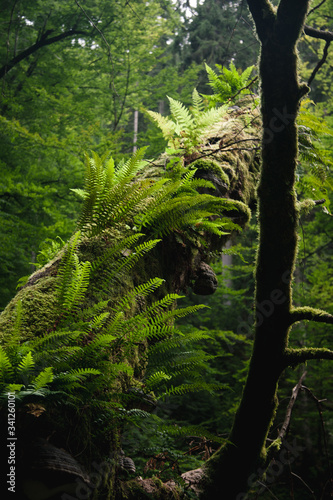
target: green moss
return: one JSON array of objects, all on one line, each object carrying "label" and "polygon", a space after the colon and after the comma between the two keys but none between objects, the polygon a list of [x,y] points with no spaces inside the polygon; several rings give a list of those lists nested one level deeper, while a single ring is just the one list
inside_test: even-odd
[{"label": "green moss", "polygon": [[229,178],[228,176],[224,171],[220,163],[215,160],[207,158],[201,158],[203,159],[198,159],[194,161],[191,165],[195,168],[197,168],[199,172],[199,177],[201,171],[205,172],[206,171],[216,174],[228,187],[230,184]]},{"label": "green moss", "polygon": [[38,279],[33,285],[25,287],[19,291],[12,301],[7,306],[0,316],[0,341],[2,342],[10,338],[13,331],[16,314],[15,310],[18,302],[22,301],[22,321],[21,334],[22,340],[26,340],[32,338],[44,335],[49,331],[59,315],[59,309],[57,305],[57,300],[54,292],[55,278],[49,276]]},{"label": "green moss", "polygon": [[173,482],[164,483],[156,477],[147,479],[137,478],[122,484],[123,495],[121,498],[128,500],[179,500],[183,498],[182,489]]},{"label": "green moss", "polygon": [[316,205],[315,201],[311,199],[307,199],[297,203],[297,208],[299,212],[300,215],[304,214],[307,215]]}]

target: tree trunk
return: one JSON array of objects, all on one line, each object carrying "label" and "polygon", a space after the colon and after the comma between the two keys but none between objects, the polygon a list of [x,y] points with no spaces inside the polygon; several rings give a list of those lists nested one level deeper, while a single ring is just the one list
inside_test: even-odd
[{"label": "tree trunk", "polygon": [[259,245],[256,268],[255,315],[255,339],[250,366],[240,405],[229,438],[230,443],[214,455],[205,469],[210,482],[205,486],[202,498],[211,499],[225,498],[229,500],[246,498],[246,492],[263,474],[267,465],[266,439],[277,409],[277,390],[279,377],[286,366],[286,352],[291,321],[292,300],[291,285],[297,250],[298,211],[294,187],[298,145],[296,119],[300,100],[308,88],[298,83],[296,44],[304,22],[308,6],[308,1],[282,0],[276,12],[267,0],[248,0],[249,5],[261,43],[260,66],[261,88],[261,104],[263,127],[261,176],[258,190],[259,206]]}]

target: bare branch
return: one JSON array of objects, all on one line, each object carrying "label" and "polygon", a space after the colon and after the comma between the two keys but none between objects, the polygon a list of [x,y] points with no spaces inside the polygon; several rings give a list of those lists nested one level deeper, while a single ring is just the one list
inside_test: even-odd
[{"label": "bare branch", "polygon": [[299,380],[292,390],[292,394],[288,405],[284,421],[280,431],[279,430],[278,438],[283,439],[284,439],[289,427],[291,418],[292,410],[298,396],[300,390],[302,386],[303,381],[307,373],[308,372],[304,371]]},{"label": "bare branch", "polygon": [[322,0],[319,4],[314,7],[308,12],[308,16],[312,14],[312,13],[323,5],[326,1],[327,0]]},{"label": "bare branch", "polygon": [[47,32],[34,44],[13,58],[0,69],[0,79],[4,77],[10,70],[20,62],[28,57],[43,47],[57,42],[69,37],[72,37],[79,34],[83,34],[86,35],[86,32],[77,30],[69,30],[53,37],[49,38],[48,37],[49,32]]},{"label": "bare branch", "polygon": [[322,57],[318,62],[311,75],[308,81],[308,85],[310,86],[316,75],[325,62],[328,56],[328,49],[330,45],[331,41],[332,40],[327,40],[329,41],[326,41]]}]

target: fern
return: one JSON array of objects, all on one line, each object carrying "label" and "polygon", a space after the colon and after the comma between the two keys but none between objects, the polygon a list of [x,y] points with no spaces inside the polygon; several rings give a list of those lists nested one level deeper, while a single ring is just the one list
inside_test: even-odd
[{"label": "fern", "polygon": [[218,64],[216,64],[216,68],[219,70],[219,74],[216,72],[206,64],[205,65],[208,77],[208,82],[214,92],[214,95],[203,95],[209,102],[211,106],[215,106],[218,104],[223,104],[237,97],[251,93],[248,89],[250,76],[254,69],[254,65],[247,68],[242,72],[238,72],[234,64],[230,63],[229,69]]},{"label": "fern", "polygon": [[53,381],[53,369],[52,367],[48,367],[41,371],[31,384],[33,388],[34,391],[39,391],[44,388]]},{"label": "fern", "polygon": [[326,150],[323,144],[323,138],[326,136],[333,136],[333,131],[324,120],[316,116],[311,109],[312,101],[305,99],[301,104],[301,108],[298,117],[298,132],[300,161],[297,171],[298,183],[297,187],[303,196],[318,199],[325,199],[324,211],[329,211],[330,207],[330,199],[329,194],[333,188],[333,183],[330,174],[330,169],[333,165],[330,151]]},{"label": "fern", "polygon": [[149,390],[153,390],[156,386],[160,386],[162,382],[169,381],[173,378],[172,377],[164,372],[165,371],[156,371],[145,379],[145,384],[148,389]]},{"label": "fern", "polygon": [[6,352],[2,346],[0,346],[0,381],[2,382],[7,379],[6,378],[12,374],[13,370],[13,368],[8,356]]},{"label": "fern", "polygon": [[146,147],[139,150],[126,162],[120,163],[116,168],[112,158],[107,161],[105,158],[100,158],[95,152],[91,158],[87,157],[85,163],[86,168],[85,185],[83,190],[72,190],[84,200],[82,212],[78,225],[82,231],[91,235],[95,235],[107,228],[114,226],[124,220],[129,216],[146,195],[140,186],[132,183],[135,176],[147,164],[142,160]]},{"label": "fern", "polygon": [[207,384],[203,382],[198,383],[194,383],[184,384],[177,386],[172,386],[168,389],[166,389],[165,393],[160,397],[163,399],[172,395],[177,395],[177,396],[193,392],[206,391],[212,392],[217,390],[228,389],[228,386],[225,384]]},{"label": "fern", "polygon": [[27,377],[35,367],[35,363],[31,352],[30,350],[23,358],[22,360],[19,364],[17,368],[17,370],[18,374],[22,377]]},{"label": "fern", "polygon": [[148,116],[157,123],[161,130],[165,139],[168,141],[168,146],[175,149],[175,152],[181,152],[183,149],[185,154],[190,154],[200,145],[206,135],[213,130],[214,125],[220,122],[227,111],[227,107],[222,107],[214,109],[205,109],[204,102],[195,88],[192,95],[193,107],[189,110],[185,107],[183,103],[168,96],[171,114],[171,118],[167,118],[155,112],[147,111]]},{"label": "fern", "polygon": [[79,387],[81,388],[85,386],[82,385],[86,378],[93,376],[98,376],[102,374],[99,370],[92,368],[77,368],[79,369],[74,369],[66,373],[66,372],[60,374],[55,377],[56,386],[62,387],[63,385],[66,389],[66,391],[70,391]]}]

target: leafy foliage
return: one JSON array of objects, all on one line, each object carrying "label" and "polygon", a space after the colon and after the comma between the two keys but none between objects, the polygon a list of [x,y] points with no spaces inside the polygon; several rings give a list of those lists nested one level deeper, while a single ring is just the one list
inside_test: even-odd
[{"label": "leafy foliage", "polygon": [[[20,402],[39,402],[43,397],[43,406],[50,408],[55,404],[87,405],[91,408],[103,407],[111,419],[133,421],[146,418],[140,409],[127,410],[128,399],[125,388],[131,385],[135,369],[133,361],[140,345],[152,344],[152,353],[158,354],[157,346],[161,344],[160,355],[164,352],[164,361],[155,367],[151,363],[148,377],[143,386],[147,395],[153,390],[161,399],[194,391],[219,390],[224,386],[220,384],[205,384],[195,374],[202,370],[210,357],[192,347],[189,351],[186,345],[203,337],[197,333],[182,343],[187,351],[181,352],[174,321],[202,309],[201,305],[176,308],[174,303],[182,297],[173,293],[152,302],[150,297],[163,283],[163,279],[155,278],[127,290],[115,304],[108,301],[108,290],[125,278],[142,257],[159,243],[160,239],[139,241],[144,235],[138,232],[138,226],[153,228],[159,233],[165,232],[157,222],[159,216],[166,229],[170,222],[169,213],[179,206],[179,215],[190,206],[191,217],[183,215],[180,226],[183,230],[186,223],[197,224],[213,213],[198,208],[213,203],[214,197],[198,193],[196,189],[203,184],[194,177],[195,171],[188,170],[178,179],[164,178],[162,182],[144,181],[140,184],[141,205],[137,203],[138,190],[129,191],[141,167],[143,151],[139,151],[133,158],[115,167],[113,160],[100,159],[95,153],[87,162],[86,189],[75,191],[84,199],[83,214],[80,220],[81,231],[76,232],[62,250],[55,286],[59,315],[51,330],[41,337],[20,344],[20,329],[24,320],[20,302],[17,308],[15,333],[10,341],[1,347],[1,393],[3,398],[9,390],[15,392]],[[78,255],[87,235],[123,227],[130,215],[136,231],[127,229],[128,235],[104,250],[92,263],[88,260],[81,261]],[[123,214],[124,219],[114,217],[111,221],[105,217],[107,205],[114,213]],[[87,299],[92,287],[99,298],[93,305]],[[143,310],[137,311],[135,304],[139,300],[148,304]],[[181,379],[184,375],[194,380],[184,383]],[[157,204],[165,204],[163,212],[157,210]],[[121,388],[117,382],[119,378],[124,380]],[[163,421],[158,420],[158,425],[164,425]],[[98,214],[103,211],[100,221]]]},{"label": "leafy foliage", "polygon": [[147,110],[147,114],[155,121],[162,131],[164,137],[168,142],[168,146],[179,152],[184,150],[186,155],[194,151],[201,143],[205,135],[209,132],[213,132],[214,129],[226,114],[227,107],[223,107],[212,109],[205,109],[204,102],[200,96],[195,88],[192,95],[193,107],[189,110],[179,101],[168,96],[170,106],[171,118],[167,118],[156,112]]},{"label": "leafy foliage", "polygon": [[[198,194],[198,189],[203,188],[215,189],[212,183],[206,180],[195,178],[196,169],[189,167],[183,167],[174,178],[166,176],[159,180],[149,179],[141,180],[135,176],[148,162],[142,160],[145,149],[140,149],[130,160],[115,167],[113,159],[106,160],[95,155],[91,158],[86,158],[86,181],[84,190],[74,190],[84,201],[82,212],[79,222],[79,228],[85,234],[96,235],[108,228],[115,227],[125,223],[133,231],[141,233],[143,231],[155,237],[160,237],[175,231],[185,231],[196,242],[204,243],[203,232],[208,232],[221,236],[227,232],[223,231],[236,227],[222,214],[235,208],[234,204],[230,201],[207,194]],[[143,247],[137,247],[130,260],[139,258],[148,248],[145,243]],[[102,259],[108,259],[111,255],[105,255]]]},{"label": "leafy foliage", "polygon": [[333,183],[331,174],[332,162],[331,151],[324,145],[324,139],[328,136],[333,137],[333,130],[326,121],[314,114],[312,109],[313,103],[308,99],[302,102],[301,108],[298,119],[299,143],[300,160],[297,171],[298,179],[298,183],[297,188],[303,197],[309,197],[312,199],[325,200],[324,207],[329,212],[330,202],[330,198],[329,194],[333,188]]},{"label": "leafy foliage", "polygon": [[215,65],[219,72],[219,74],[206,64],[206,69],[210,86],[214,92],[213,95],[207,95],[203,96],[209,101],[210,106],[214,107],[218,104],[223,104],[229,101],[234,101],[236,97],[239,97],[245,94],[251,93],[247,87],[250,85],[250,78],[255,66],[249,66],[243,72],[238,71],[233,63],[230,63],[229,69],[219,64]]}]

